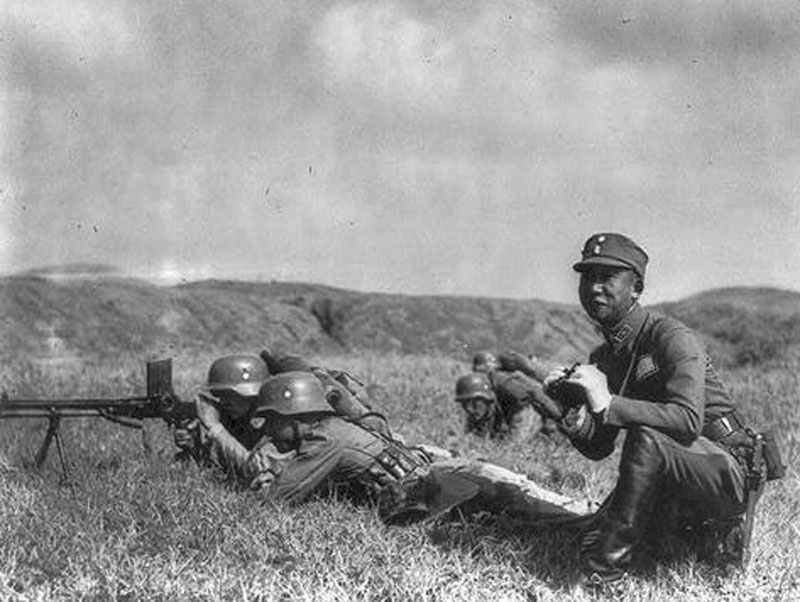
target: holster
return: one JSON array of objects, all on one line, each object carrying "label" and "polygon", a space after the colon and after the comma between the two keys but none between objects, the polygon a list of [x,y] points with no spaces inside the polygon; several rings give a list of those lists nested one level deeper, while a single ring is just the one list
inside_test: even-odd
[{"label": "holster", "polygon": [[[786,468],[782,461],[780,450],[773,432],[758,433],[745,425],[743,418],[736,412],[731,412],[713,420],[704,426],[702,434],[725,449],[737,459],[748,476],[748,480],[754,479],[767,481],[782,478],[785,474]],[[759,484],[753,483],[749,489],[757,489]]]}]

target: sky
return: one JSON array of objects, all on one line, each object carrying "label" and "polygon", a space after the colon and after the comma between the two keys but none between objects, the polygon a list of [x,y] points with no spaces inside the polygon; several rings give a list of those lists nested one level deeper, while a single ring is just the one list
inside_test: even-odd
[{"label": "sky", "polygon": [[713,287],[748,285],[800,288],[800,3],[793,1],[536,2],[404,1],[322,2],[107,0],[5,0],[0,7],[0,273],[79,262],[116,266],[123,273],[169,282],[208,278],[267,279],[319,282],[367,291],[494,296],[575,302],[577,277],[569,268],[592,232],[616,231],[628,234],[650,253],[645,301],[673,300]]}]

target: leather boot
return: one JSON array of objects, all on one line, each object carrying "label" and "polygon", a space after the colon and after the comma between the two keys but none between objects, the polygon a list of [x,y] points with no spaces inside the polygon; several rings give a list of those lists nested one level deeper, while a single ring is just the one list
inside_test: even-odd
[{"label": "leather boot", "polygon": [[646,428],[629,429],[621,457],[618,482],[604,516],[596,527],[585,533],[581,541],[581,567],[588,583],[593,584],[614,582],[622,577],[627,569],[649,519],[653,495],[657,489],[663,463],[658,445],[651,431]]}]

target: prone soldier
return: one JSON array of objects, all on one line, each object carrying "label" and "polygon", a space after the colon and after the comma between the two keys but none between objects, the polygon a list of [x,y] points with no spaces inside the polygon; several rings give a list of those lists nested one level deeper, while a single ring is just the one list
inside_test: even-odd
[{"label": "prone soldier", "polygon": [[336,414],[351,420],[357,420],[370,427],[390,437],[397,437],[392,434],[385,416],[373,409],[368,399],[366,388],[362,382],[344,370],[333,370],[317,366],[297,355],[287,355],[275,357],[266,348],[260,355],[273,375],[293,371],[312,373],[320,382],[324,389],[326,399]]},{"label": "prone soldier", "polygon": [[[294,371],[275,375],[265,381],[259,395],[259,401],[250,421],[264,420],[261,430],[267,453],[263,454],[261,442],[254,448],[249,457],[249,474],[257,473],[249,484],[270,499],[298,503],[332,487],[377,501],[381,519],[390,524],[405,524],[438,515],[456,506],[508,513],[521,520],[536,523],[582,519],[594,509],[589,502],[572,499],[544,489],[521,475],[482,461],[465,461],[434,455],[426,446],[410,447],[356,420],[349,420],[337,415],[326,400],[323,386],[311,373]],[[271,444],[283,455],[277,458],[271,449]]]},{"label": "prone soldier", "polygon": [[245,466],[250,450],[260,438],[259,432],[250,425],[249,416],[258,398],[258,392],[262,384],[270,375],[266,365],[258,356],[244,355],[229,355],[216,359],[210,367],[205,385],[199,388],[194,396],[197,417],[176,428],[173,435],[176,446],[180,449],[179,458],[191,457],[199,463],[217,466],[237,479],[244,478]]},{"label": "prone soldier", "polygon": [[606,341],[591,353],[587,364],[553,370],[545,380],[546,390],[562,404],[561,426],[580,453],[597,461],[611,454],[619,431],[626,431],[616,486],[581,539],[580,558],[584,584],[612,583],[624,576],[646,535],[653,533],[665,514],[682,517],[675,527],[687,534],[709,534],[713,541],[703,549],[722,553],[723,559],[740,565],[746,562],[754,509],[766,479],[782,477],[783,469],[774,441],[748,427],[694,332],[676,320],[653,313],[639,306],[648,257],[644,250],[628,237],[615,233],[598,233],[586,240],[581,259],[572,268],[580,273],[579,298],[586,313],[600,328]]},{"label": "prone soldier", "polygon": [[538,430],[548,434],[555,430],[554,421],[538,410],[545,395],[541,382],[516,367],[510,369],[504,368],[501,358],[512,354],[497,355],[487,351],[475,353],[472,373],[461,377],[456,382],[455,399],[465,411],[465,432],[485,437],[523,441]]}]

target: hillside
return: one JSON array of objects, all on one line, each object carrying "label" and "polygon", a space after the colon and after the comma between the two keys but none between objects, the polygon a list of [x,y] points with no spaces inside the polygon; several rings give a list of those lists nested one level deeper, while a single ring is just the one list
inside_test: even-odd
[{"label": "hillside", "polygon": [[[171,287],[156,286],[145,281],[110,276],[102,277],[56,279],[30,274],[0,278],[0,358],[55,362],[110,353],[149,355],[200,350],[207,352],[260,349],[265,346],[281,351],[322,353],[365,350],[404,353],[439,352],[464,359],[479,348],[511,347],[564,361],[580,358],[598,341],[595,331],[578,306],[540,301],[362,293],[320,285],[279,282],[202,281]],[[680,301],[656,306],[702,332],[716,357],[724,363],[739,364],[778,359],[785,353],[796,351],[800,335],[800,294],[781,290],[736,288],[710,291]]]},{"label": "hillside", "polygon": [[744,288],[740,287],[709,290],[675,303],[662,304],[656,307],[659,311],[672,315],[704,334],[712,353],[723,363],[731,365],[755,364],[800,356],[800,293],[772,288]]},{"label": "hillside", "polygon": [[295,283],[205,281],[164,288],[139,280],[118,278],[54,279],[31,275],[0,278],[0,358],[24,357],[49,363],[102,353],[161,354],[175,349],[212,351],[255,350],[267,345],[280,351],[329,352],[360,349],[406,353],[438,351],[466,357],[479,347],[510,346],[564,359],[582,356],[596,340],[592,327],[576,307],[538,301],[520,301],[458,297],[429,297],[360,293],[318,285]]}]

